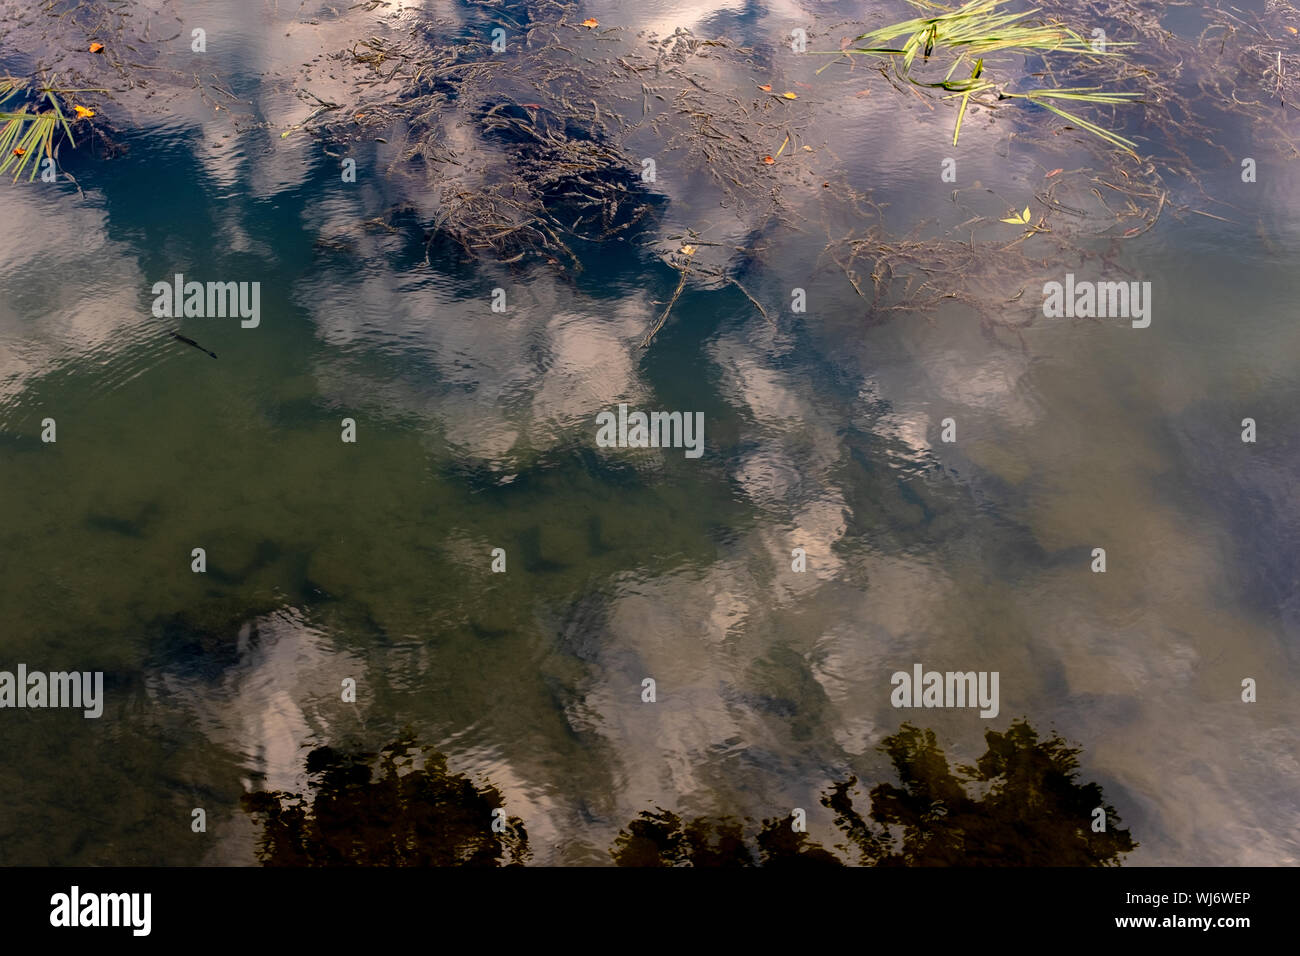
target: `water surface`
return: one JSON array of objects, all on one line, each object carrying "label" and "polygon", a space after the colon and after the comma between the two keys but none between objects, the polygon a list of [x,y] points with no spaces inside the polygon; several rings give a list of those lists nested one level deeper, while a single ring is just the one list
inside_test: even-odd
[{"label": "water surface", "polygon": [[[102,110],[117,149],[94,140],[62,159],[77,183],[4,185],[0,259],[0,662],[106,672],[105,715],[7,710],[0,721],[0,861],[9,864],[254,864],[255,832],[238,799],[251,789],[302,789],[307,751],[322,745],[378,747],[407,727],[462,771],[493,782],[528,826],[537,863],[604,864],[617,829],[647,806],[765,818],[809,807],[810,830],[830,823],[817,798],[831,779],[884,780],[889,764],[875,747],[907,718],[932,728],[956,758],[978,756],[984,730],[1021,716],[1083,745],[1083,778],[1099,782],[1141,844],[1130,864],[1295,864],[1297,852],[1297,466],[1300,334],[1294,325],[1297,173],[1279,142],[1220,109],[1199,114],[1219,141],[1182,143],[1214,205],[1168,170],[1171,213],[1130,243],[1078,222],[1022,245],[1038,270],[1009,276],[996,263],[1015,228],[979,226],[987,268],[932,277],[1019,328],[992,327],[958,298],[912,313],[873,313],[825,247],[860,221],[839,187],[872,192],[888,236],[945,235],[970,215],[939,176],[943,159],[956,158],[961,199],[994,220],[1042,189],[1047,169],[1096,167],[1098,148],[1076,134],[1051,153],[1008,134],[1050,116],[972,114],[953,148],[950,111],[931,111],[864,64],[851,71],[787,52],[788,30],[802,25],[820,50],[861,26],[909,16],[903,4],[607,2],[582,5],[611,33],[564,33],[581,55],[649,55],[678,27],[749,51],[689,54],[702,83],[799,132],[777,176],[787,217],[724,188],[667,143],[685,119],[627,134],[629,169],[656,155],[655,214],[625,242],[574,243],[582,269],[493,261],[426,238],[440,207],[406,159],[402,124],[346,145],[287,130],[313,111],[294,91],[353,98],[355,62],[330,58],[362,37],[405,37],[431,17],[446,36],[482,37],[498,22],[490,9],[455,2],[356,8],[206,0],[140,5],[162,36],[202,25],[209,41],[198,86],[157,78],[146,96],[118,85]],[[967,710],[900,711],[889,704],[890,675],[919,661],[932,669],[999,671],[1002,713],[990,722]],[[1040,288],[1066,274],[1152,282],[1153,323],[1044,319]],[[597,448],[594,416],[618,405],[705,413],[706,454]],[[200,280],[261,281],[261,322],[153,318],[151,285],[178,272]],[[439,129],[485,183],[511,149],[451,115]],[[695,241],[698,259],[740,282],[689,281],[650,348],[638,345],[678,286],[681,244]],[[28,72],[40,58],[37,26],[12,26],[0,68]],[[483,95],[547,103],[548,88],[523,68]],[[642,92],[626,77],[591,92],[635,120]],[[191,55],[181,39],[150,49],[161,78]],[[778,120],[756,84],[798,92]],[[340,180],[339,149],[357,158],[357,183]],[[216,361],[168,336],[175,329],[219,355]],[[1239,158],[1257,158],[1258,182],[1241,182]],[[546,11],[520,4],[507,11],[521,25]],[[207,809],[208,833],[190,832],[191,808]],[[192,548],[207,549],[207,574],[190,573]],[[1259,681],[1258,703],[1240,701],[1244,677]],[[58,443],[39,441],[44,418],[57,419]],[[342,418],[357,421],[358,442],[340,442]],[[490,572],[492,549],[506,549],[507,573]],[[1258,442],[1240,441],[1244,417],[1258,422]],[[1107,550],[1106,574],[1088,570],[1096,547]],[[657,703],[641,702],[643,678],[657,681]],[[507,290],[508,312],[491,311],[494,288]],[[808,571],[791,571],[793,548],[806,549]],[[943,419],[956,420],[957,442],[939,440]],[[340,700],[345,678],[358,682],[357,703]],[[807,312],[790,310],[793,289],[806,290]]]}]

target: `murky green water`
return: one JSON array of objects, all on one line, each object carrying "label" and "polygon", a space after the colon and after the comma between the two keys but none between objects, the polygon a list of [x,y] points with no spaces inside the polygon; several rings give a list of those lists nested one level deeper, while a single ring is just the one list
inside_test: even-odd
[{"label": "murky green water", "polygon": [[[1083,746],[1082,777],[1099,782],[1140,844],[1131,864],[1279,864],[1297,862],[1296,676],[1300,337],[1294,320],[1297,174],[1284,149],[1222,112],[1209,116],[1224,150],[1186,143],[1214,205],[1172,180],[1173,201],[1232,220],[1169,214],[1133,242],[1079,238],[1084,260],[1058,258],[1044,235],[1025,240],[1039,274],[937,277],[943,288],[972,290],[1020,331],[990,330],[959,300],[916,314],[876,317],[823,250],[839,207],[829,171],[874,194],[891,234],[946,231],[961,221],[940,163],[956,157],[959,188],[990,188],[982,213],[995,218],[1028,199],[1049,167],[1081,168],[1094,153],[1063,146],[1070,163],[1006,140],[1014,121],[972,116],[954,149],[949,114],[931,113],[863,65],[852,73],[783,52],[789,29],[801,24],[828,43],[854,24],[907,17],[904,5],[593,3],[580,11],[622,32],[565,41],[634,52],[679,26],[753,47],[766,76],[719,57],[699,74],[748,102],[758,82],[792,87],[810,166],[784,186],[798,223],[739,206],[640,130],[632,145],[660,159],[654,240],[696,229],[700,260],[724,266],[769,312],[765,319],[737,286],[689,282],[651,348],[637,345],[672,295],[680,273],[648,246],[583,244],[576,278],[537,262],[503,266],[423,243],[430,200],[395,169],[400,130],[355,147],[357,183],[341,182],[336,146],[280,132],[312,111],[291,93],[301,67],[362,37],[408,29],[417,12],[211,1],[151,7],[154,24],[207,29],[204,71],[246,102],[236,122],[209,91],[158,82],[156,100],[132,93],[104,110],[125,150],[109,159],[97,143],[62,159],[79,181],[0,188],[0,666],[105,671],[108,699],[99,721],[66,711],[0,710],[0,863],[255,863],[255,826],[238,804],[249,789],[302,789],[307,751],[325,744],[376,748],[407,727],[460,771],[493,781],[528,827],[537,863],[605,863],[617,830],[645,807],[768,818],[807,806],[812,830],[830,823],[817,798],[832,778],[885,779],[889,762],[874,748],[905,719],[933,728],[955,758],[977,757],[985,730],[1022,716]],[[1066,274],[1152,282],[1153,323],[1044,319],[1040,283]],[[1001,715],[891,707],[890,674],[925,667],[1001,673]],[[706,453],[598,448],[594,416],[617,405],[704,413]],[[261,282],[261,321],[153,318],[151,286],[179,272],[198,280]],[[33,27],[11,26],[0,68],[24,72],[36,56]],[[490,12],[445,2],[425,12],[469,34],[495,23]],[[979,232],[994,260],[1016,230]],[[218,355],[217,361],[167,336],[175,329]],[[1242,156],[1258,159],[1258,182],[1240,181]],[[191,832],[192,808],[206,808],[208,832]],[[1240,441],[1244,417],[1257,420],[1258,442]],[[1240,700],[1245,677],[1258,680],[1258,702]],[[492,312],[492,289],[506,289],[508,312]],[[57,421],[57,443],[40,441],[44,418]],[[202,547],[208,571],[191,573],[191,549]],[[357,442],[340,441],[342,419],[356,420]],[[506,550],[507,573],[491,572],[493,548]],[[791,571],[793,548],[807,550],[807,572]],[[807,312],[789,309],[793,289],[806,290]],[[1089,571],[1097,547],[1107,552],[1106,574]],[[958,441],[941,442],[941,420],[952,417]],[[645,677],[657,681],[657,702],[641,701]]]}]

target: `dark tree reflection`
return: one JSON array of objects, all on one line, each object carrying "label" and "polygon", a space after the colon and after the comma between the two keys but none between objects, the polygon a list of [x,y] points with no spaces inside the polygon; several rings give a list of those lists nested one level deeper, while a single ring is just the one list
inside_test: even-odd
[{"label": "dark tree reflection", "polygon": [[[986,731],[986,751],[973,766],[951,767],[933,732],[905,724],[879,748],[889,757],[898,781],[871,787],[864,809],[856,777],[829,785],[820,802],[832,812],[834,843],[830,848],[791,826],[791,817],[764,819],[760,825],[730,817],[683,817],[662,807],[644,811],[620,830],[609,853],[617,865],[635,867],[944,866],[1109,866],[1137,846],[1096,783],[1078,782],[1078,752],[1057,735],[1043,741],[1027,723],[1015,722],[1004,732]],[[307,757],[310,795],[262,792],[246,795],[243,805],[263,823],[258,855],[264,864],[278,866],[494,866],[523,864],[530,856],[527,835],[519,818],[504,819],[502,795],[495,787],[449,772],[445,756],[429,747],[417,748],[409,733],[374,755],[318,748]],[[1092,827],[1100,809],[1106,824],[1102,833]]]},{"label": "dark tree reflection", "polygon": [[746,845],[741,824],[733,819],[700,817],[686,822],[673,812],[658,809],[644,811],[619,834],[613,854],[620,865],[658,867],[681,866],[753,866],[756,859]]},{"label": "dark tree reflection", "polygon": [[310,797],[282,792],[256,792],[243,797],[244,808],[262,820],[263,832],[258,849],[259,859],[267,866],[467,866],[488,867],[522,864],[529,855],[527,835],[519,818],[502,819],[494,831],[494,812],[504,806],[501,793],[491,785],[477,787],[465,776],[449,772],[445,756],[429,747],[416,748],[411,736],[405,736],[376,753],[344,753],[325,746],[312,751],[307,758]]},{"label": "dark tree reflection", "polygon": [[[740,823],[728,818],[683,820],[668,811],[644,812],[621,831],[610,854],[620,866],[735,866],[842,865],[846,862],[869,866],[1118,866],[1120,857],[1137,846],[1096,783],[1079,784],[1077,750],[1057,736],[1041,741],[1028,723],[1014,722],[1006,732],[986,731],[986,752],[973,767],[951,768],[933,733],[907,724],[880,745],[892,762],[900,783],[881,783],[869,791],[869,811],[865,817],[855,805],[856,777],[832,785],[820,802],[834,813],[834,825],[839,832],[838,857],[791,826],[790,818],[765,820],[750,849]],[[1093,832],[1096,809],[1104,810],[1105,831]]]}]

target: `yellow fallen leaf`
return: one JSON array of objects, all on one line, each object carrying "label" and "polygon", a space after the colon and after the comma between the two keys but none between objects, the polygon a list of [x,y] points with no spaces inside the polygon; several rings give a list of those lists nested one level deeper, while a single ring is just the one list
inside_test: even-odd
[{"label": "yellow fallen leaf", "polygon": [[78,119],[93,117],[95,115],[95,111],[80,105],[74,104],[74,110]]},{"label": "yellow fallen leaf", "polygon": [[1029,223],[1031,215],[1029,206],[1026,206],[1023,212],[1011,218],[1004,218],[999,221],[1012,224],[1024,225]]},{"label": "yellow fallen leaf", "polygon": [[785,99],[792,100],[797,99],[797,95],[795,93],[788,91],[785,92],[780,95]]},{"label": "yellow fallen leaf", "polygon": [[696,249],[693,245],[684,245],[680,251],[682,255],[691,256],[695,253]]},{"label": "yellow fallen leaf", "polygon": [[1293,35],[1297,35],[1300,31],[1298,31],[1296,27],[1286,26],[1283,28],[1288,32]]},{"label": "yellow fallen leaf", "polygon": [[593,29],[599,25],[599,21],[595,18],[588,18],[583,21],[581,25],[589,29]]}]

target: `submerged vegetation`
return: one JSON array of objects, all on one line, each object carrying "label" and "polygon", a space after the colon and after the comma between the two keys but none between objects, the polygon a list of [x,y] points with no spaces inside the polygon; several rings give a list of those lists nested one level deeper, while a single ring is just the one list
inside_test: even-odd
[{"label": "submerged vegetation", "polygon": [[[1172,5],[1095,0],[1038,0],[1025,10],[1007,0],[911,1],[917,15],[884,26],[855,28],[805,84],[793,78],[791,61],[726,35],[632,34],[616,23],[586,24],[573,4],[547,0],[476,4],[460,23],[407,14],[359,13],[357,39],[314,62],[263,80],[309,105],[298,122],[272,123],[217,75],[195,77],[172,47],[168,13],[143,28],[127,15],[136,5],[54,4],[48,12],[50,46],[64,50],[49,65],[85,86],[114,86],[103,108],[157,109],[131,91],[194,84],[203,103],[243,136],[314,134],[328,158],[383,144],[375,159],[402,199],[318,238],[318,249],[354,247],[363,233],[381,229],[422,243],[426,263],[437,257],[473,268],[523,269],[540,263],[573,278],[605,250],[622,249],[659,276],[656,314],[638,338],[648,347],[687,292],[731,287],[769,324],[779,310],[743,274],[760,266],[779,235],[826,234],[818,269],[836,269],[863,300],[866,321],[882,321],[900,312],[925,313],[952,299],[971,307],[987,330],[1018,336],[1033,315],[1009,316],[1007,307],[1050,264],[1112,258],[1122,243],[1142,236],[1164,215],[1223,217],[1201,182],[1206,147],[1237,163],[1220,139],[1225,122],[1242,122],[1295,157],[1300,151],[1285,120],[1300,68],[1294,35],[1300,12],[1278,0],[1259,16],[1216,5],[1192,12],[1206,23],[1200,36],[1173,34],[1163,21]],[[865,57],[908,105],[932,111],[931,94],[955,102],[954,144],[981,110],[1001,125],[997,149],[1032,156],[1045,175],[1005,198],[977,184],[956,188],[950,224],[886,222],[885,203],[860,182],[825,140],[827,122],[857,122],[860,116],[842,82]],[[19,113],[7,129],[45,150],[57,146],[47,114]],[[492,49],[491,28],[499,22],[509,30],[505,51]],[[1017,105],[1040,107],[1063,122],[1046,122]],[[14,142],[24,153],[3,158],[19,170],[32,151]],[[646,172],[650,158],[675,186]],[[104,41],[103,55],[86,54],[90,41]],[[714,201],[687,208],[706,188]]]},{"label": "submerged vegetation", "polygon": [[[779,311],[743,274],[760,267],[779,236],[826,235],[818,269],[836,269],[863,300],[866,321],[882,321],[901,312],[923,315],[955,300],[971,308],[989,333],[1021,341],[1021,328],[1035,321],[1023,290],[1064,263],[1112,262],[1121,245],[1153,229],[1162,216],[1222,216],[1202,182],[1205,146],[1223,151],[1216,128],[1238,111],[1234,97],[1269,87],[1268,77],[1252,73],[1262,60],[1263,20],[1248,32],[1238,12],[1203,9],[1207,33],[1195,38],[1175,35],[1162,24],[1163,8],[1099,0],[1076,3],[1043,0],[1031,10],[1012,9],[1009,0],[976,0],[952,7],[917,0],[918,17],[846,36],[809,91],[796,94],[782,58],[722,36],[703,37],[681,28],[666,36],[631,36],[614,24],[591,31],[576,21],[569,5],[540,0],[511,6],[521,16],[519,41],[502,57],[472,35],[449,40],[423,28],[383,42],[381,65],[370,46],[340,52],[365,82],[357,101],[314,128],[333,151],[397,132],[386,175],[409,178],[419,201],[380,223],[393,232],[417,218],[427,254],[464,255],[486,267],[543,262],[573,276],[591,261],[592,244],[641,246],[661,264],[656,314],[638,339],[644,348],[667,326],[676,303],[689,292],[733,287],[768,324]],[[998,151],[1032,158],[1044,174],[1010,197],[973,183],[953,189],[953,224],[889,222],[884,202],[850,172],[824,140],[826,122],[855,122],[855,97],[840,98],[845,79],[864,58],[882,61],[879,72],[909,105],[933,111],[928,93],[957,101],[954,143],[980,110],[999,124]],[[639,174],[648,155],[678,183],[690,177],[710,188],[726,215],[686,207],[679,188],[665,188]],[[1238,118],[1259,126],[1260,136],[1290,136],[1264,95]],[[1110,37],[1089,38],[1069,24],[1103,25]]]},{"label": "submerged vegetation", "polygon": [[[933,732],[905,724],[882,742],[899,781],[872,787],[866,816],[854,805],[855,776],[831,785],[820,801],[832,814],[839,841],[829,850],[786,817],[769,818],[751,835],[750,822],[727,817],[685,819],[665,809],[644,810],[620,830],[609,853],[618,866],[783,866],[787,865],[936,866],[1112,866],[1137,846],[1096,783],[1078,782],[1078,751],[1057,736],[1042,740],[1028,723],[1017,721],[1004,732],[986,731],[986,751],[973,766],[952,769]],[[466,776],[449,772],[445,756],[425,746],[425,765],[416,767],[414,739],[409,733],[374,755],[318,748],[307,759],[312,795],[258,792],[244,796],[245,809],[263,820],[259,856],[264,865],[359,866],[489,866],[522,864],[530,855],[523,820],[504,817],[504,796],[492,785],[475,786]]]}]

